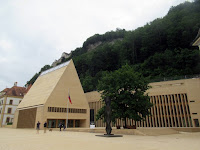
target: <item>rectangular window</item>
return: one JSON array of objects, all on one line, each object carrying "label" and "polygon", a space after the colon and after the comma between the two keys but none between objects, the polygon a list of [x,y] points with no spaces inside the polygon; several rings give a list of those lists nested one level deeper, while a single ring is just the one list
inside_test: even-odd
[{"label": "rectangular window", "polygon": [[10,119],[8,116],[6,119],[6,123],[9,123]]},{"label": "rectangular window", "polygon": [[68,120],[68,127],[73,127],[73,120]]},{"label": "rectangular window", "polygon": [[189,101],[192,102],[196,102],[193,100]]},{"label": "rectangular window", "polygon": [[12,105],[13,104],[13,100],[10,100],[9,103],[9,105]]},{"label": "rectangular window", "polygon": [[12,110],[12,108],[8,108],[7,113],[9,113],[10,114]]},{"label": "rectangular window", "polygon": [[192,113],[193,115],[197,115],[197,113]]}]

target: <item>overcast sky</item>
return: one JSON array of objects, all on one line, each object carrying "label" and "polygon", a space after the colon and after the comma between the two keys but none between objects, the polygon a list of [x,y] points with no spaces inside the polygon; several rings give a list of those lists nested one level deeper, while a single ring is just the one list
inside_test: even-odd
[{"label": "overcast sky", "polygon": [[0,91],[7,87],[9,88],[13,86],[14,82],[18,82],[18,86],[24,86],[28,80],[30,80],[35,73],[40,71],[41,67],[47,64],[51,65],[55,59],[59,59],[59,58],[63,52],[71,53],[69,52],[78,47],[82,47],[83,42],[89,37],[97,33],[102,34],[108,31],[114,30],[118,28],[129,30],[133,30],[157,18],[160,18],[166,15],[171,6],[175,6],[187,0],[0,0]]}]

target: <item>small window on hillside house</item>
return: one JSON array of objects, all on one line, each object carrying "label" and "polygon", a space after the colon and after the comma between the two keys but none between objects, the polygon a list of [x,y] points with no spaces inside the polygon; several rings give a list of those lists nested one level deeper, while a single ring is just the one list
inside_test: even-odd
[{"label": "small window on hillside house", "polygon": [[10,117],[7,117],[6,119],[6,123],[9,123],[10,119]]},{"label": "small window on hillside house", "polygon": [[13,108],[8,108],[8,109],[7,113],[11,113],[12,109]]},{"label": "small window on hillside house", "polygon": [[9,104],[12,105],[13,104],[13,100],[10,100]]}]

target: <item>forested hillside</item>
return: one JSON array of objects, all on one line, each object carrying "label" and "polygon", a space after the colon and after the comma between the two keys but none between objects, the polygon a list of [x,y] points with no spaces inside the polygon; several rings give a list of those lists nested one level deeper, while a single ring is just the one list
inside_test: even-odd
[{"label": "forested hillside", "polygon": [[[191,45],[198,32],[200,25],[200,0],[195,0],[193,3],[186,2],[170,9],[168,13],[165,17],[157,19],[149,23],[144,26],[132,31],[127,31],[119,29],[115,31],[108,32],[102,35],[96,34],[88,39],[83,43],[83,47],[73,50],[69,59],[63,59],[63,62],[72,58],[74,62],[85,92],[95,90],[103,71],[113,71],[126,64],[132,65],[137,71],[142,73],[145,77],[149,77],[151,81],[159,78],[176,77],[186,75],[200,74],[200,56],[198,48]],[[39,74],[36,74],[31,80],[27,82],[28,84],[33,83]],[[95,45],[93,50],[89,50],[90,45]],[[42,68],[44,70],[51,67],[47,65]]]}]

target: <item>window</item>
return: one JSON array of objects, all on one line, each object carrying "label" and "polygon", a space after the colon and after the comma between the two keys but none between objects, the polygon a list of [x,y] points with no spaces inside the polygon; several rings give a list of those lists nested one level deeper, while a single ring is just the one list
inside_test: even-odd
[{"label": "window", "polygon": [[[57,112],[66,113],[67,112],[67,108],[53,107],[48,107],[47,111],[50,112]],[[86,109],[79,109],[73,108],[69,108],[68,111],[68,113],[87,113]]]},{"label": "window", "polygon": [[94,122],[94,109],[90,109],[90,122]]},{"label": "window", "polygon": [[6,123],[9,123],[10,119],[10,117],[7,117],[6,119]]},{"label": "window", "polygon": [[13,100],[10,100],[9,104],[12,105],[13,104]]},{"label": "window", "polygon": [[189,101],[192,102],[196,102],[193,100]]},{"label": "window", "polygon": [[11,113],[12,109],[13,108],[8,108],[7,113]]},{"label": "window", "polygon": [[195,127],[199,127],[199,120],[198,119],[194,119],[194,121]]}]

